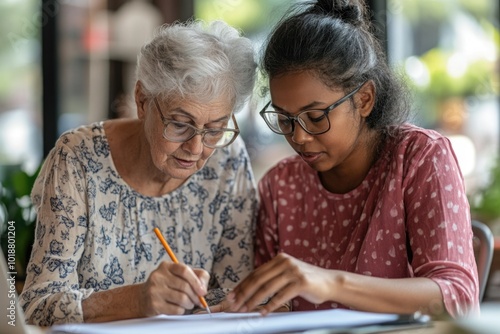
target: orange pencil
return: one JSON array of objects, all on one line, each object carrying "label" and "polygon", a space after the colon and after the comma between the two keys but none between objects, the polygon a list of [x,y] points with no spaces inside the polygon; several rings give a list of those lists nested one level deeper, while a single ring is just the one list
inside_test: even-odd
[{"label": "orange pencil", "polygon": [[[161,231],[156,227],[155,226],[154,231],[155,233],[167,252],[171,260],[175,263],[179,263],[175,255],[168,244],[166,240],[161,233]],[[207,303],[203,296],[199,296],[199,299],[201,303],[206,310],[209,314],[211,313]]]}]

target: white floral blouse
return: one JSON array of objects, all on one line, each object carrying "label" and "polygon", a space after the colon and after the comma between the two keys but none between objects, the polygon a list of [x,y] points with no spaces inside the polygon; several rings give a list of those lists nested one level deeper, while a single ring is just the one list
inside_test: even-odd
[{"label": "white floral blouse", "polygon": [[160,197],[147,197],[135,191],[123,181],[114,166],[102,122],[78,128],[63,134],[47,158],[32,191],[32,199],[37,211],[37,228],[31,259],[28,265],[26,283],[20,298],[28,323],[49,326],[55,323],[83,322],[82,301],[94,292],[144,282],[160,262],[170,259],[152,230],[158,226],[181,262],[204,269],[210,273],[209,293],[206,297],[208,304],[216,304],[224,298],[227,291],[233,287],[253,269],[253,235],[257,202],[255,181],[246,149],[240,137],[228,147],[216,150],[205,166],[175,191]]}]

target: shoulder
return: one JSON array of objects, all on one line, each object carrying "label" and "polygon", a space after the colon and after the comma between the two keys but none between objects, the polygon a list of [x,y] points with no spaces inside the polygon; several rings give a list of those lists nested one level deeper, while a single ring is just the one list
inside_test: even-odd
[{"label": "shoulder", "polygon": [[399,156],[417,156],[431,152],[440,151],[438,152],[446,154],[453,151],[449,139],[435,130],[427,129],[411,124],[405,124],[398,128],[395,135],[390,140],[390,144],[386,147],[388,151]]},{"label": "shoulder", "polygon": [[414,176],[418,173],[422,173],[440,175],[450,170],[460,172],[458,161],[450,141],[447,137],[434,130],[426,129],[413,125],[404,125],[399,128],[397,134],[393,137],[385,147],[385,152],[382,153],[384,163],[390,168],[398,171],[404,175],[410,176]]},{"label": "shoulder", "polygon": [[420,127],[414,124],[406,123],[398,128],[398,134],[402,140],[433,141],[438,141],[446,138],[445,136],[435,130]]},{"label": "shoulder", "polygon": [[73,150],[80,148],[89,146],[91,147],[98,146],[98,147],[103,145],[107,147],[107,141],[105,136],[103,127],[101,122],[81,126],[67,131],[62,134],[57,141],[55,146],[60,148],[63,147],[67,147]]},{"label": "shoulder", "polygon": [[309,174],[313,173],[314,175],[314,170],[310,167],[301,159],[299,155],[293,155],[288,157],[281,160],[273,166],[266,172],[262,178],[262,182],[271,182],[276,180],[280,180],[287,181],[291,176],[295,178],[299,177],[302,178],[306,178]]},{"label": "shoulder", "polygon": [[104,152],[108,152],[107,145],[100,144],[106,140],[103,138],[102,123],[95,123],[93,124],[85,125],[65,132],[60,136],[55,145],[45,160],[32,190],[32,198],[35,203],[39,203],[40,198],[45,191],[47,186],[51,185],[68,185],[76,187],[81,187],[78,180],[83,179],[85,174],[90,171],[97,171],[102,169],[103,163],[96,158],[96,150],[102,156]]},{"label": "shoulder", "polygon": [[94,170],[102,168],[102,161],[110,155],[108,142],[103,130],[102,123],[92,123],[94,124],[85,125],[65,132],[60,136],[50,154],[47,160],[52,160],[54,164],[59,164],[64,163],[68,165],[79,166],[87,170]]}]

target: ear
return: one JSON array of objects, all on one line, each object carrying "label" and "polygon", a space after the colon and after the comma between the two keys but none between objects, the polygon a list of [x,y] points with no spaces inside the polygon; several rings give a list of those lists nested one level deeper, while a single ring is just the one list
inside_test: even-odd
[{"label": "ear", "polygon": [[365,118],[369,116],[373,108],[375,101],[375,86],[372,80],[367,81],[355,95],[355,105],[361,117]]},{"label": "ear", "polygon": [[146,96],[143,92],[143,90],[142,83],[138,80],[136,83],[134,93],[135,100],[137,111],[137,115],[139,119],[144,120],[146,112],[145,108],[146,104]]}]

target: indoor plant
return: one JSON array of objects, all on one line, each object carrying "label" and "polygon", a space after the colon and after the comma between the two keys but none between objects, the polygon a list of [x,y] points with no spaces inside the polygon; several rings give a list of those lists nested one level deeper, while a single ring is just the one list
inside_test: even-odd
[{"label": "indoor plant", "polygon": [[0,166],[0,244],[5,255],[7,255],[8,237],[12,238],[14,232],[15,255],[17,278],[22,280],[25,276],[26,268],[29,258],[34,237],[35,222],[36,218],[32,203],[30,197],[31,190],[39,171],[39,167],[32,175],[23,170],[20,165],[8,165],[4,164]]},{"label": "indoor plant", "polygon": [[469,198],[471,209],[471,213],[474,218],[483,222],[489,226],[495,236],[500,236],[500,158],[497,158],[492,167],[489,176],[489,181]]}]

